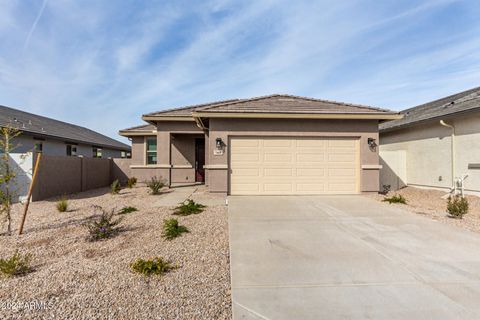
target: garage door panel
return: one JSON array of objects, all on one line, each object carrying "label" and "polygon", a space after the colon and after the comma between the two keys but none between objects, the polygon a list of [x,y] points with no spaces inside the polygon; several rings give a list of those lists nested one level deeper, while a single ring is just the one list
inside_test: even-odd
[{"label": "garage door panel", "polygon": [[289,148],[292,146],[293,142],[292,140],[286,139],[279,139],[271,138],[273,139],[269,139],[263,140],[263,146],[268,149],[270,147],[285,147]]},{"label": "garage door panel", "polygon": [[296,171],[296,176],[299,177],[321,177],[325,176],[325,169],[323,168],[310,168],[312,167],[304,168],[298,168],[297,166]]},{"label": "garage door panel", "polygon": [[354,154],[350,153],[329,153],[328,156],[328,161],[331,162],[340,162],[351,163],[355,163]]},{"label": "garage door panel", "polygon": [[355,177],[355,173],[356,173],[354,168],[329,168],[328,171],[328,177]]},{"label": "garage door panel", "polygon": [[266,194],[277,195],[300,194],[314,194],[357,193],[359,174],[358,140],[342,138],[308,138],[304,137],[290,138],[262,138],[231,138],[230,151],[231,162],[230,189],[231,194]]},{"label": "garage door panel", "polygon": [[262,186],[264,186],[264,191],[267,192],[280,192],[285,193],[285,192],[289,193],[293,193],[292,184],[288,182],[289,183],[266,183]]},{"label": "garage door panel", "polygon": [[254,139],[235,139],[235,143],[234,146],[232,143],[232,148],[239,147],[258,147],[260,143],[260,140]]},{"label": "garage door panel", "polygon": [[299,138],[296,141],[296,146],[299,147],[316,147],[323,148],[326,146],[326,142],[325,140],[317,139],[313,139],[307,138],[303,139]]},{"label": "garage door panel", "polygon": [[356,145],[356,141],[351,139],[330,139],[332,140],[328,140],[328,147],[331,148],[352,148],[354,149]]},{"label": "garage door panel", "polygon": [[265,153],[263,159],[267,162],[276,162],[274,163],[281,162],[279,163],[291,162],[292,160],[292,154],[290,153]]},{"label": "garage door panel", "polygon": [[243,162],[247,161],[258,162],[260,159],[260,155],[257,153],[233,153],[231,157],[232,164],[233,163],[238,162]]},{"label": "garage door panel", "polygon": [[286,168],[265,168],[263,172],[264,172],[264,175],[263,176],[267,178],[270,177],[292,177],[293,175],[293,171],[294,169],[290,167]]},{"label": "garage door panel", "polygon": [[325,184],[323,183],[297,183],[296,185],[296,189],[298,192],[307,193],[314,193],[316,194],[325,192]]},{"label": "garage door panel", "polygon": [[323,153],[315,154],[307,154],[299,153],[296,158],[297,162],[310,162],[308,163],[315,162],[324,162],[325,160],[325,156]]},{"label": "garage door panel", "polygon": [[258,168],[236,168],[235,170],[235,174],[236,176],[247,177],[258,177],[260,174],[260,169]]}]

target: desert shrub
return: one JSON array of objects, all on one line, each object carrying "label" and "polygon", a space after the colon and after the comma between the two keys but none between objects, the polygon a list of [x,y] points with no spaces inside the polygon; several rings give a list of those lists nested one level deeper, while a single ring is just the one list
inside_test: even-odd
[{"label": "desert shrub", "polygon": [[118,213],[119,214],[126,214],[131,213],[137,211],[138,211],[138,209],[134,207],[130,206],[126,206],[122,208]]},{"label": "desert shrub", "polygon": [[447,210],[451,217],[457,218],[458,219],[462,219],[463,215],[467,214],[469,209],[469,204],[467,198],[459,196],[460,195],[456,195],[453,197],[449,197],[448,199]]},{"label": "desert shrub", "polygon": [[159,257],[156,257],[150,260],[138,259],[129,265],[134,272],[140,273],[146,276],[157,275],[161,275],[172,270],[176,268],[170,262],[166,261]]},{"label": "desert shrub", "polygon": [[112,237],[121,231],[121,227],[118,226],[122,219],[113,219],[114,213],[114,209],[108,212],[99,206],[95,206],[95,210],[102,212],[98,220],[97,219],[85,224],[88,230],[89,235],[87,239],[90,241],[96,241],[106,239]]},{"label": "desert shrub", "polygon": [[155,176],[153,177],[152,177],[150,181],[147,182],[147,187],[149,187],[151,191],[152,194],[155,195],[159,194],[161,189],[165,186],[165,182],[164,181],[159,179]]},{"label": "desert shrub", "polygon": [[16,276],[25,274],[31,271],[32,269],[30,266],[31,254],[22,254],[17,251],[10,258],[4,259],[0,259],[0,272],[8,276]]},{"label": "desert shrub", "polygon": [[113,194],[117,194],[119,193],[121,189],[121,185],[119,180],[117,179],[113,181],[110,187],[111,189],[111,193]]},{"label": "desert shrub", "polygon": [[66,212],[68,209],[68,199],[66,197],[62,197],[58,202],[57,200],[56,207],[58,212]]},{"label": "desert shrub", "polygon": [[389,202],[390,204],[395,203],[407,204],[407,200],[401,195],[397,194],[398,195],[394,195],[391,197],[386,197],[382,200],[385,202]]},{"label": "desert shrub", "polygon": [[186,216],[188,215],[201,213],[205,207],[204,205],[195,202],[191,199],[188,199],[175,208],[175,210],[173,214],[177,215]]},{"label": "desert shrub", "polygon": [[127,186],[128,188],[132,188],[136,185],[137,181],[137,178],[135,177],[132,177],[128,178],[127,182]]},{"label": "desert shrub", "polygon": [[187,228],[184,226],[179,225],[178,221],[175,219],[165,219],[164,221],[163,228],[162,237],[168,240],[171,240],[181,235],[182,233],[189,232]]}]

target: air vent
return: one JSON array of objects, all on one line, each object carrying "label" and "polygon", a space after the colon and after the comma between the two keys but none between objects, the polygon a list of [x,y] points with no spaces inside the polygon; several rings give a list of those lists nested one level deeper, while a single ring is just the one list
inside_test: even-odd
[{"label": "air vent", "polygon": [[278,98],[278,101],[291,101],[289,102],[295,101],[295,99],[291,98]]}]

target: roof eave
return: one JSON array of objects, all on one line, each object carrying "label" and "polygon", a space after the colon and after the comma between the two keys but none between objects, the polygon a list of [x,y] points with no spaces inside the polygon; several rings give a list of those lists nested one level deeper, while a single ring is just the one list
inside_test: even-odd
[{"label": "roof eave", "polygon": [[225,112],[193,112],[192,115],[195,118],[255,118],[278,119],[354,119],[363,119],[386,120],[397,120],[403,118],[403,115],[398,113],[326,113],[285,113],[267,113]]},{"label": "roof eave", "polygon": [[160,121],[195,121],[193,117],[189,116],[159,116],[147,115],[143,115],[142,118],[142,120],[146,121],[152,124],[155,124],[155,122]]},{"label": "roof eave", "polygon": [[135,136],[152,136],[157,134],[157,131],[155,130],[148,130],[150,131],[144,130],[120,130],[119,133],[119,135],[126,137]]}]

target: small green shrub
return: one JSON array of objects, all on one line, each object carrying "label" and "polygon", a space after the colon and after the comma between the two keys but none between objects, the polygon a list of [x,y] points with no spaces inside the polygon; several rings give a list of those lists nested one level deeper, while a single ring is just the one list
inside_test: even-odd
[{"label": "small green shrub", "polygon": [[197,214],[202,212],[205,207],[204,205],[195,202],[191,199],[188,199],[175,208],[174,215],[187,216],[193,214]]},{"label": "small green shrub", "polygon": [[86,238],[90,241],[96,241],[106,239],[112,237],[121,231],[121,227],[118,226],[122,220],[121,218],[116,220],[113,219],[114,214],[114,210],[108,212],[99,206],[95,206],[95,210],[102,212],[99,219],[90,222],[85,224],[88,230],[89,236]]},{"label": "small green shrub", "polygon": [[153,177],[152,177],[150,181],[147,182],[147,186],[150,188],[152,194],[155,195],[160,194],[160,190],[165,186],[165,182],[164,181],[159,179],[155,176]]},{"label": "small green shrub", "polygon": [[395,203],[407,204],[407,200],[401,195],[397,195],[399,194],[395,195],[394,195],[391,197],[390,198],[386,197],[382,200],[385,202],[389,202],[390,204]]},{"label": "small green shrub", "polygon": [[467,198],[459,196],[460,195],[455,195],[452,199],[451,195],[448,199],[447,210],[451,217],[459,219],[462,219],[463,215],[467,214],[469,210],[469,204]]},{"label": "small green shrub", "polygon": [[134,272],[140,273],[146,276],[157,275],[161,275],[172,270],[176,268],[170,262],[166,261],[159,257],[156,257],[150,260],[138,259],[129,265]]},{"label": "small green shrub", "polygon": [[124,207],[117,213],[122,215],[125,214],[131,213],[137,211],[138,211],[138,209],[134,207],[128,206]]},{"label": "small green shrub", "polygon": [[57,201],[56,206],[58,212],[66,212],[68,209],[68,199],[65,197],[64,197]]},{"label": "small green shrub", "polygon": [[8,276],[16,276],[25,274],[32,271],[32,269],[30,266],[31,254],[20,254],[17,250],[12,257],[5,259],[0,259],[0,272]]},{"label": "small green shrub", "polygon": [[118,179],[117,179],[113,181],[110,187],[111,189],[111,193],[113,194],[117,194],[119,193],[121,189],[121,185]]},{"label": "small green shrub", "polygon": [[127,183],[127,187],[129,188],[133,188],[137,183],[137,178],[135,177],[130,177],[129,179],[128,177]]},{"label": "small green shrub", "polygon": [[163,230],[162,237],[168,240],[171,240],[181,235],[182,233],[189,232],[188,229],[184,226],[179,225],[178,221],[177,220],[172,218],[173,219],[164,219]]}]

